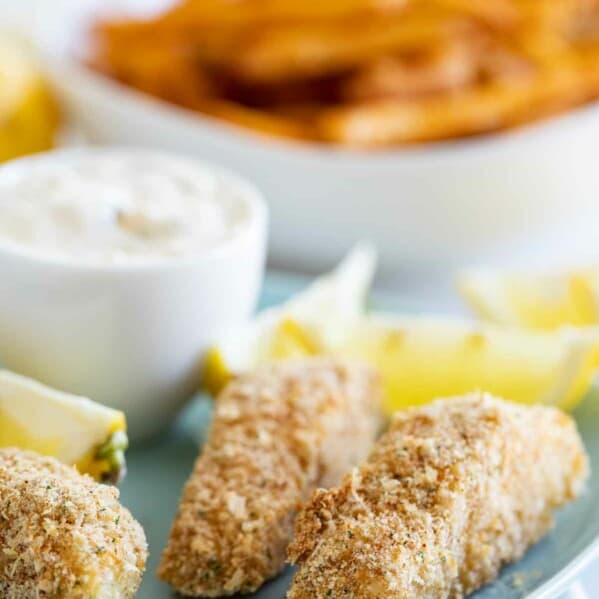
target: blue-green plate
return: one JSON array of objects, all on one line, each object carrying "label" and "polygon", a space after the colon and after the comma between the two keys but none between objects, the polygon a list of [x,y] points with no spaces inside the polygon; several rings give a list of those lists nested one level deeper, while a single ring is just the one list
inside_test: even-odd
[{"label": "blue-green plate", "polygon": [[[206,430],[210,415],[210,403],[206,399],[198,398],[191,403],[174,426],[160,438],[146,445],[132,448],[128,454],[129,474],[122,486],[122,499],[144,526],[150,544],[150,557],[146,574],[139,595],[140,599],[164,599],[176,596],[169,587],[158,580],[155,574],[162,550],[165,545],[183,484],[190,472]],[[557,518],[557,525],[551,534],[528,552],[518,563],[506,568],[496,582],[473,595],[473,599],[550,599],[558,596],[599,551],[599,476],[593,475],[587,494],[560,512]],[[599,473],[599,389],[588,396],[575,415],[591,459],[593,470]],[[262,307],[278,303],[303,286],[303,279],[272,274],[267,280],[262,300]],[[255,599],[283,599],[293,573],[289,570],[254,594]],[[374,304],[385,309],[410,310],[410,306],[388,297],[375,298]]]}]

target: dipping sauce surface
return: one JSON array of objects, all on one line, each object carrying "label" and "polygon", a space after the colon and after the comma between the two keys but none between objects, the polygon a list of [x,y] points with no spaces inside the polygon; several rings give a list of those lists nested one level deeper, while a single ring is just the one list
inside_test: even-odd
[{"label": "dipping sauce surface", "polygon": [[157,152],[128,150],[92,150],[42,156],[0,169],[0,241],[34,253],[94,263],[135,262],[152,261],[194,255],[215,247],[238,234],[250,217],[250,210],[243,190],[225,174],[208,168],[192,160]]}]

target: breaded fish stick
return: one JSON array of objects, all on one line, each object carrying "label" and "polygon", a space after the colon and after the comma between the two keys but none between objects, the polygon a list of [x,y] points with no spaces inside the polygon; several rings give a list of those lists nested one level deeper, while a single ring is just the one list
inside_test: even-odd
[{"label": "breaded fish stick", "polygon": [[140,584],[147,556],[147,545],[142,528],[118,501],[118,491],[113,487],[103,485],[52,458],[9,448],[0,450],[0,598],[5,599],[132,599]]},{"label": "breaded fish stick", "polygon": [[366,463],[347,476],[339,488],[317,491],[297,519],[295,539],[289,549],[290,560],[301,565],[287,595],[289,599],[398,599],[459,599],[494,579],[503,565],[517,559],[553,526],[552,511],[579,495],[589,472],[587,457],[572,419],[555,408],[519,406],[478,393],[460,398],[441,400],[423,408],[397,413],[389,431],[379,440]]},{"label": "breaded fish stick", "polygon": [[181,503],[159,571],[159,576],[184,595],[214,597],[254,591],[283,568],[287,546],[292,537],[296,510],[317,486],[337,484],[345,472],[367,455],[379,427],[380,394],[377,377],[365,366],[341,363],[323,359],[313,359],[270,366],[232,382],[217,399],[211,431],[204,449],[185,488]]}]

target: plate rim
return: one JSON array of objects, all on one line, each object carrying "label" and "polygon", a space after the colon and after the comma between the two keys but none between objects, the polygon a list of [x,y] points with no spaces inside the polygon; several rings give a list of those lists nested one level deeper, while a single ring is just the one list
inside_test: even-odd
[{"label": "plate rim", "polygon": [[577,554],[575,558],[566,565],[540,587],[531,593],[527,594],[524,599],[553,599],[557,593],[564,591],[576,581],[577,577],[586,566],[588,566],[599,553],[599,534],[597,534],[591,543],[590,543]]}]

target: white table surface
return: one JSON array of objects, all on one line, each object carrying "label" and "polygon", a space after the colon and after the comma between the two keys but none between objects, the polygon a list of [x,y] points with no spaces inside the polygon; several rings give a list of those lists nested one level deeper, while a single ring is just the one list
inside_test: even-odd
[{"label": "white table surface", "polygon": [[[35,18],[35,7],[38,2],[60,2],[64,5],[71,5],[75,8],[78,0],[18,0],[0,0],[0,28],[17,28],[27,32],[29,19]],[[595,562],[587,568],[580,578],[579,582],[566,594],[558,599],[599,599],[599,555]],[[137,7],[144,8],[161,5],[171,0],[125,0]],[[422,296],[424,302],[426,305],[426,296]]]}]

